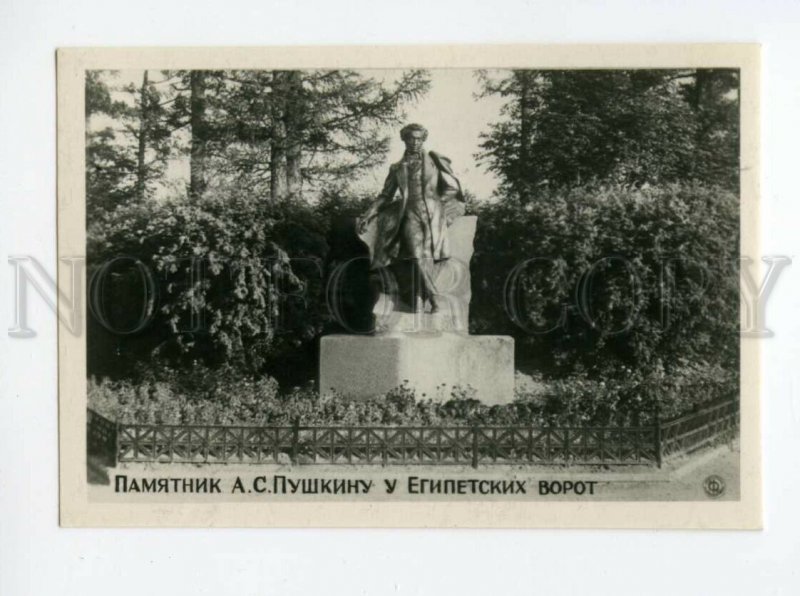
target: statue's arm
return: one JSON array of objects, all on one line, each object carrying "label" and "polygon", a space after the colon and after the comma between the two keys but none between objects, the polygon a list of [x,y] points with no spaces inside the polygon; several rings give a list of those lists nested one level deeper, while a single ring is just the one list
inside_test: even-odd
[{"label": "statue's arm", "polygon": [[384,207],[392,201],[398,189],[398,184],[394,166],[392,166],[381,191],[376,199],[372,204],[367,211],[359,220],[360,228],[366,226],[368,222],[375,218]]},{"label": "statue's arm", "polygon": [[377,198],[375,204],[382,206],[382,205],[392,201],[398,189],[398,183],[396,173],[396,167],[392,165],[383,186],[383,187]]},{"label": "statue's arm", "polygon": [[446,222],[449,227],[456,218],[463,216],[465,212],[465,197],[459,180],[453,171],[450,159],[436,152],[431,151],[431,156],[434,160],[439,171],[439,185],[440,199],[444,206]]}]

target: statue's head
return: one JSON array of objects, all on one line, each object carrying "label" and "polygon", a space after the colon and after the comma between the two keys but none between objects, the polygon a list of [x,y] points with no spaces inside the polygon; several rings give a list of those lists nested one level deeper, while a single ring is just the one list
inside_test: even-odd
[{"label": "statue's head", "polygon": [[425,140],[427,139],[428,133],[427,129],[421,125],[416,123],[412,123],[403,127],[400,132],[400,137],[404,142],[408,151],[413,152],[420,151]]}]

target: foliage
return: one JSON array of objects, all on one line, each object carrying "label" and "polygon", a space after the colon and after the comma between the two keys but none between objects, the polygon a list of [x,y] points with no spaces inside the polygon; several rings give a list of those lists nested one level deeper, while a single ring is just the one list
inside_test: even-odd
[{"label": "foliage", "polygon": [[[732,71],[514,71],[501,81],[484,78],[484,92],[507,98],[504,117],[486,132],[482,158],[503,182],[495,203],[468,202],[468,212],[479,216],[472,270],[471,332],[514,335],[518,364],[534,367],[548,377],[540,391],[520,386],[513,405],[486,407],[470,388],[444,388],[435,402],[404,387],[362,402],[303,389],[280,393],[278,386],[303,386],[316,375],[316,338],[332,325],[323,283],[332,266],[355,257],[352,216],[363,213],[372,196],[352,194],[348,183],[358,173],[385,159],[387,146],[381,127],[401,121],[403,107],[428,91],[427,74],[409,70],[395,84],[350,71],[174,71],[123,89],[111,88],[112,74],[89,72],[86,79],[88,245],[91,309],[88,346],[89,374],[113,377],[90,382],[90,402],[102,412],[126,421],[284,423],[300,418],[305,424],[644,424],[658,407],[664,416],[676,415],[702,402],[736,394],[738,378],[738,198],[738,75]],[[156,192],[169,160],[189,156],[190,187]],[[347,290],[368,300],[366,272],[354,266]],[[344,300],[356,313],[362,305],[350,296]],[[148,274],[153,286],[143,293]]]},{"label": "foliage", "polygon": [[[115,312],[139,315],[142,310],[142,279],[134,268],[132,258],[141,261],[153,277],[155,290],[149,298],[154,301],[152,316],[139,334],[150,334],[149,348],[162,358],[183,357],[184,362],[200,358],[210,363],[238,362],[244,369],[257,370],[282,333],[294,332],[299,339],[312,332],[303,311],[296,312],[291,320],[281,319],[284,298],[302,287],[303,281],[295,273],[286,250],[281,246],[299,223],[296,214],[303,211],[285,205],[269,209],[230,188],[228,193],[205,197],[201,204],[180,199],[161,203],[131,204],[119,207],[91,237],[88,251],[94,311],[111,309]],[[131,329],[133,324],[116,319],[109,321],[116,330]],[[318,255],[323,251],[324,239],[320,232],[312,249]],[[302,236],[304,242],[313,243],[315,239]],[[102,338],[99,331],[91,342]]]},{"label": "foliage", "polygon": [[515,335],[518,359],[532,359],[544,370],[557,375],[584,370],[592,375],[614,376],[623,366],[645,371],[662,366],[671,374],[683,359],[738,370],[738,202],[734,194],[715,188],[675,185],[637,190],[623,188],[575,189],[568,191],[543,190],[524,204],[511,197],[480,209],[473,262],[473,299],[471,309],[471,330],[475,333],[499,333]]},{"label": "foliage", "polygon": [[[665,188],[544,191],[523,206],[512,199],[476,207],[479,219],[472,270],[471,332],[514,335],[518,362],[567,382],[547,408],[561,416],[580,418],[579,411],[596,412],[592,417],[630,410],[635,404],[601,390],[598,382],[619,383],[641,374],[642,399],[653,399],[663,385],[664,410],[686,408],[685,394],[695,401],[731,388],[736,373],[726,377],[719,371],[738,369],[738,288],[736,284],[737,202],[733,195],[718,189],[675,185]],[[361,211],[368,198],[332,192],[313,206],[288,200],[265,206],[234,187],[224,193],[211,189],[201,201],[177,200],[119,207],[90,240],[90,274],[95,274],[102,263],[122,254],[139,258],[156,274],[158,293],[152,322],[141,333],[124,336],[107,334],[91,317],[89,367],[94,375],[131,376],[136,362],[189,367],[196,360],[209,366],[232,366],[245,375],[267,372],[285,384],[301,384],[316,376],[316,339],[331,319],[324,298],[324,271],[332,222]],[[135,325],[123,316],[141,312],[141,281],[128,260],[114,266],[106,277],[106,311],[120,329]],[[191,284],[190,257],[204,264],[204,279]],[[690,377],[693,387],[705,386],[701,393],[668,387]],[[520,268],[515,285],[508,284],[509,274],[532,257],[549,258]],[[192,309],[203,313],[203,325],[193,330]],[[636,290],[632,294],[626,266],[636,275]],[[703,375],[720,382],[718,388],[701,382]],[[585,274],[595,265],[591,287]],[[555,381],[550,386],[554,393],[561,386]],[[516,322],[508,314],[515,308]]]},{"label": "foliage", "polygon": [[87,219],[94,223],[119,205],[134,202],[141,202],[153,195],[153,183],[163,177],[169,160],[175,149],[176,141],[172,138],[173,129],[169,120],[169,103],[145,70],[140,85],[129,84],[114,90],[116,96],[123,95],[125,100],[114,99],[107,80],[113,80],[113,73],[102,71],[87,71],[85,82],[87,205]]},{"label": "foliage", "polygon": [[668,373],[660,366],[645,370],[622,366],[617,374],[604,377],[592,377],[583,372],[552,380],[548,384],[543,399],[533,402],[518,394],[518,403],[537,403],[539,418],[549,424],[556,425],[565,423],[573,426],[624,425],[636,426],[652,424],[656,409],[662,420],[678,417],[706,404],[735,398],[738,394],[738,375],[717,365],[712,367],[683,360]]},{"label": "foliage", "polygon": [[[389,144],[381,127],[401,121],[403,107],[426,92],[429,84],[424,71],[405,71],[396,82],[387,82],[351,71],[165,71],[154,81],[154,71],[144,71],[141,86],[113,87],[115,73],[95,71],[87,73],[87,251],[91,276],[100,274],[93,286],[93,310],[89,325],[89,368],[94,374],[130,375],[138,362],[233,364],[250,373],[268,365],[289,383],[311,374],[313,342],[330,317],[325,304],[323,283],[331,228],[365,209],[365,197],[351,197],[344,189],[352,175],[383,159]],[[165,160],[189,155],[191,187],[157,193],[154,182],[163,180]],[[300,199],[302,181],[321,186],[315,201]],[[142,300],[145,273],[153,274],[152,291]],[[283,186],[274,184],[276,176],[285,178]]]},{"label": "foliage", "polygon": [[251,71],[224,71],[225,84],[217,87],[213,94],[215,103],[219,106],[214,136],[226,147],[218,165],[231,174],[246,177],[254,184],[282,173],[276,169],[276,156],[285,162],[290,194],[299,193],[301,188],[292,187],[293,159],[297,161],[296,183],[306,182],[317,188],[330,185],[341,186],[355,175],[383,161],[388,151],[388,140],[381,131],[385,126],[399,123],[403,105],[418,99],[428,91],[429,81],[423,70],[405,71],[395,83],[389,84],[351,70],[299,71]]},{"label": "foliage", "polygon": [[483,95],[496,95],[506,99],[501,120],[492,124],[483,138],[481,158],[502,180],[504,194],[535,200],[535,190],[541,186],[559,188],[603,184],[642,186],[694,180],[735,190],[738,186],[738,74],[731,70],[641,70],[549,71],[517,70],[496,81],[483,72]]},{"label": "foliage", "polygon": [[656,405],[651,399],[654,382],[679,398],[666,401],[660,412],[662,418],[672,417],[711,400],[730,399],[736,390],[724,377],[710,379],[699,369],[673,380],[673,385],[666,387],[663,377],[639,378],[635,376],[619,381],[600,381],[577,375],[545,383],[536,393],[520,391],[512,404],[485,406],[471,388],[441,386],[437,400],[417,396],[406,383],[372,399],[354,399],[338,394],[319,395],[312,387],[298,388],[281,395],[276,380],[268,376],[244,375],[232,368],[212,369],[197,366],[191,369],[162,369],[145,375],[136,381],[89,378],[88,406],[113,420],[125,423],[290,425],[296,421],[303,425],[438,426],[484,425],[533,426],[632,426],[652,424]]},{"label": "foliage", "polygon": [[136,161],[133,154],[117,143],[117,133],[110,124],[104,126],[94,125],[92,119],[96,116],[119,120],[128,109],[124,102],[113,100],[109,87],[104,80],[102,71],[87,71],[85,82],[86,152],[87,212],[87,221],[91,221],[116,206],[132,199],[134,194],[134,179],[136,167]]},{"label": "foliage", "polygon": [[[216,185],[248,187],[263,200],[278,200],[302,194],[304,182],[318,191],[328,186],[345,187],[355,175],[384,160],[389,146],[383,127],[400,123],[404,107],[424,95],[430,86],[427,74],[420,70],[403,71],[396,81],[384,81],[352,70],[296,71],[246,70],[182,71],[144,71],[141,84],[113,87],[116,71],[89,71],[86,78],[88,203],[109,211],[126,199],[148,197],[163,180],[167,162],[190,162],[189,194],[196,197]],[[101,113],[104,119],[91,119]],[[124,101],[112,99],[123,95]]]}]

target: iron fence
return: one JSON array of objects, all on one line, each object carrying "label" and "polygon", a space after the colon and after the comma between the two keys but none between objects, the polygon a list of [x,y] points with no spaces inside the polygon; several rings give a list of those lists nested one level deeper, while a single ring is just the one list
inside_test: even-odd
[{"label": "iron fence", "polygon": [[464,465],[501,464],[582,465],[661,465],[663,458],[694,450],[713,441],[728,437],[738,426],[738,402],[733,401],[714,405],[674,420],[643,427],[531,427],[513,426],[381,427],[359,426],[306,426],[298,424],[279,426],[133,424],[114,423],[90,410],[88,418],[88,442],[90,451],[112,450],[114,460],[120,462],[336,464]]},{"label": "iron fence", "polygon": [[739,404],[736,400],[710,405],[698,411],[664,423],[660,424],[660,436],[661,450],[663,457],[667,457],[691,452],[715,442],[731,440],[735,436],[739,426]]},{"label": "iron fence", "polygon": [[87,453],[101,462],[107,465],[114,465],[118,459],[118,450],[117,439],[120,433],[120,425],[92,410],[88,408],[87,413]]}]

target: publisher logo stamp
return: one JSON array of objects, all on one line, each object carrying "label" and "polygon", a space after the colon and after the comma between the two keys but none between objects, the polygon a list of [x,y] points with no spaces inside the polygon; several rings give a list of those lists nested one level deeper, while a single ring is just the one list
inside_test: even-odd
[{"label": "publisher logo stamp", "polygon": [[719,498],[725,491],[725,482],[719,475],[711,475],[704,480],[703,487],[707,495],[712,498]]}]

